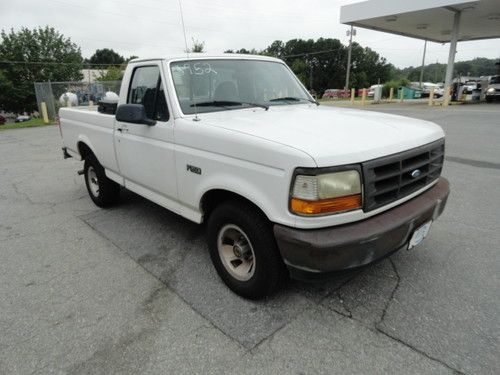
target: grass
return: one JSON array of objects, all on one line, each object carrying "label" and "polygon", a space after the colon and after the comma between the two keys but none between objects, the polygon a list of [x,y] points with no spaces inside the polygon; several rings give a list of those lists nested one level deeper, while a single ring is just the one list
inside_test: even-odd
[{"label": "grass", "polygon": [[0,125],[0,130],[11,129],[21,128],[36,127],[44,126],[49,125],[53,125],[54,123],[50,121],[49,122],[48,124],[45,124],[41,118],[35,118],[24,122],[16,123],[10,123],[2,125]]}]

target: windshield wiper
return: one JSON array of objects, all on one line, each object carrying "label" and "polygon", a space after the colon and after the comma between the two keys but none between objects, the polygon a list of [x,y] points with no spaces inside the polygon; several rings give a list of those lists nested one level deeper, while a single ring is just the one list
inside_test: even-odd
[{"label": "windshield wiper", "polygon": [[198,102],[200,103],[191,104],[190,107],[198,106],[202,107],[211,106],[218,107],[235,106],[246,105],[263,108],[267,111],[269,108],[269,106],[263,104],[246,102],[233,101],[223,100],[213,100],[215,101]]},{"label": "windshield wiper", "polygon": [[321,104],[315,100],[307,98],[293,97],[282,97],[280,98],[271,99],[270,102],[287,101],[307,101],[315,104],[319,106]]}]

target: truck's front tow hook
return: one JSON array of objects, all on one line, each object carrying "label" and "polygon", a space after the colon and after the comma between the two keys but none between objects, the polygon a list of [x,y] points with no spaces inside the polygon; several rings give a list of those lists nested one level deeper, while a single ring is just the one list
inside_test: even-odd
[{"label": "truck's front tow hook", "polygon": [[78,176],[79,175],[83,175],[84,173],[84,169],[77,171]]}]

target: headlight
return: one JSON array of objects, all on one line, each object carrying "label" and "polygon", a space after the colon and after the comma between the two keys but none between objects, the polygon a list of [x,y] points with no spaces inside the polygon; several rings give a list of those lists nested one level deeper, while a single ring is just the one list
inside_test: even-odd
[{"label": "headlight", "polygon": [[342,212],[361,208],[362,202],[360,173],[356,170],[345,171],[315,175],[296,175],[293,185],[290,203],[290,208],[293,213],[304,215],[315,215]]},{"label": "headlight", "polygon": [[487,93],[494,93],[495,92],[495,88],[493,87],[491,87],[487,89]]}]

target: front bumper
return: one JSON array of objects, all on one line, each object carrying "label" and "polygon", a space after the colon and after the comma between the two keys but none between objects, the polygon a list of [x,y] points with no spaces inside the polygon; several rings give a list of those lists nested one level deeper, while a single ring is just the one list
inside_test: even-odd
[{"label": "front bumper", "polygon": [[493,93],[487,93],[485,94],[485,98],[491,100],[496,100],[500,99],[500,92],[498,91],[497,91]]},{"label": "front bumper", "polygon": [[401,248],[408,243],[414,230],[423,224],[438,217],[444,210],[449,193],[449,182],[442,177],[433,187],[416,197],[396,207],[365,220],[339,226],[312,230],[305,230],[288,227],[276,224],[274,228],[275,237],[281,254],[290,271],[293,278],[309,278],[317,274],[343,270],[362,266],[375,261]]}]

